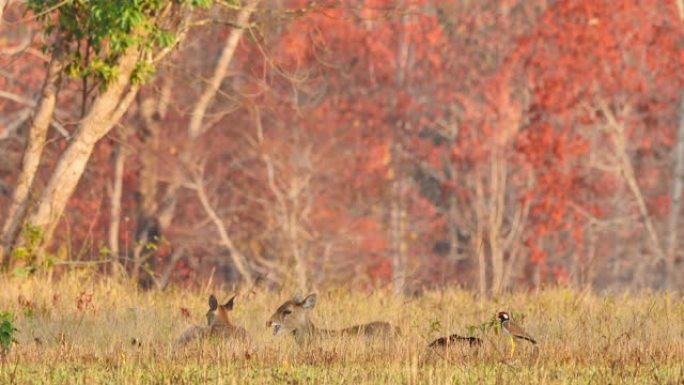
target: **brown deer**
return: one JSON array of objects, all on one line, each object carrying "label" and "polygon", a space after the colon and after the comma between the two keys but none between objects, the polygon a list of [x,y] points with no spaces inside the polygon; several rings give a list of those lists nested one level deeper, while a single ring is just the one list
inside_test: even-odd
[{"label": "brown deer", "polygon": [[219,305],[218,301],[212,293],[208,299],[209,309],[206,314],[207,322],[207,326],[203,326],[194,325],[188,328],[176,341],[176,346],[183,346],[194,340],[203,338],[212,337],[241,340],[248,340],[249,336],[245,329],[241,327],[233,325],[230,320],[229,312],[233,310],[235,295],[223,305]]},{"label": "brown deer", "polygon": [[365,324],[357,325],[339,330],[330,330],[317,328],[309,318],[310,311],[315,307],[316,301],[316,294],[309,294],[306,298],[302,299],[297,298],[287,301],[280,306],[266,323],[267,327],[273,327],[273,335],[292,334],[298,343],[306,343],[316,338],[341,335],[348,336],[364,336],[368,337],[387,336],[394,334],[399,334],[399,329],[386,322],[378,321]]},{"label": "brown deer", "polygon": [[461,343],[467,343],[471,347],[482,346],[482,341],[480,338],[472,336],[461,336],[457,334],[453,334],[446,337],[441,337],[431,342],[427,347],[434,348],[443,347],[447,347]]}]

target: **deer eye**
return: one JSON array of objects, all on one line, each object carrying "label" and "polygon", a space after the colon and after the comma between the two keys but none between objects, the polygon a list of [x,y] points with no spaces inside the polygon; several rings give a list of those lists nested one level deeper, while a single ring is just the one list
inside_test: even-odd
[{"label": "deer eye", "polygon": [[288,309],[284,309],[286,310],[283,310],[283,315],[286,316],[292,313],[292,311]]}]

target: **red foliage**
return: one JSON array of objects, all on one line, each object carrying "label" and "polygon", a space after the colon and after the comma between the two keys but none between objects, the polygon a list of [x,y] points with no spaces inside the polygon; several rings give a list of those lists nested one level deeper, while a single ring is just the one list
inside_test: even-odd
[{"label": "red foliage", "polygon": [[[226,80],[215,110],[234,102],[240,109],[217,122],[199,145],[219,203],[231,234],[245,251],[257,243],[277,254],[290,246],[278,223],[279,207],[260,155],[266,152],[277,164],[277,184],[288,192],[294,181],[307,180],[309,210],[291,203],[285,208],[298,211],[305,251],[317,262],[325,243],[333,243],[332,254],[342,254],[352,275],[364,270],[374,279],[389,280],[392,276],[388,232],[391,182],[403,177],[407,253],[430,280],[447,270],[462,279],[462,264],[448,260],[460,238],[472,238],[497,192],[494,164],[504,168],[503,234],[518,212],[529,205],[529,213],[519,237],[525,259],[550,280],[564,284],[569,278],[561,253],[582,252],[587,218],[608,219],[628,211],[631,205],[613,197],[625,189],[623,177],[614,172],[613,137],[602,128],[607,124],[598,104],[605,104],[626,127],[627,148],[651,216],[665,216],[671,207],[666,183],[670,170],[662,165],[663,153],[676,143],[675,119],[684,77],[684,34],[674,2],[657,0],[459,1],[433,2],[418,0],[401,3],[380,0],[357,2],[344,1],[311,8],[308,1],[286,2],[294,9],[308,9],[269,25],[268,13],[259,16],[266,26],[244,38],[231,67],[238,76]],[[158,156],[162,186],[179,164],[177,153],[184,146],[187,117],[200,89],[196,76],[209,74],[230,27],[214,27],[208,32],[194,32],[177,58],[184,72],[168,72],[174,77],[173,108],[168,112]],[[74,238],[94,251],[106,238],[108,184],[111,177],[111,142],[102,141],[91,160],[92,165],[69,206],[60,239]],[[167,233],[172,244],[187,243],[200,255],[216,254],[206,244],[204,213],[190,192],[179,199],[178,219]],[[35,94],[41,83],[44,64],[31,55],[0,56],[0,67],[11,67],[16,80],[0,75],[0,89],[25,95]],[[132,155],[125,175],[124,216],[133,219],[122,223],[121,241],[130,247],[134,242],[138,158]],[[60,104],[72,106],[71,116],[78,116],[79,91],[73,81],[60,94]],[[60,138],[50,142],[44,164],[50,167],[67,142]],[[256,144],[254,117],[258,109],[264,137]],[[195,266],[181,261],[175,269],[185,278]],[[16,104],[2,100],[0,111],[14,113]],[[483,205],[485,213],[475,213],[477,205]],[[438,251],[446,241],[450,251]],[[143,145],[134,139],[132,149]],[[137,124],[133,113],[128,123]]]}]

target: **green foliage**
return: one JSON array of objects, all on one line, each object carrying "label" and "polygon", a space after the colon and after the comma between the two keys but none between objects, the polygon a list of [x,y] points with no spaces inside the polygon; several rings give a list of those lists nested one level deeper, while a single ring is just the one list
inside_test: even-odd
[{"label": "green foliage", "polygon": [[468,336],[476,336],[477,334],[484,335],[491,331],[490,330],[494,329],[496,334],[499,334],[500,324],[495,318],[491,320],[480,324],[474,325],[467,325],[466,328]]},{"label": "green foliage", "polygon": [[39,271],[46,271],[52,268],[59,258],[49,253],[42,253],[39,249],[43,239],[43,232],[40,227],[27,223],[22,230],[22,235],[25,240],[25,244],[14,249],[12,255],[13,260],[22,264],[14,268],[12,272],[14,276],[21,277],[25,277],[33,274]]},{"label": "green foliage", "polygon": [[113,254],[112,250],[109,247],[105,246],[100,246],[98,253],[99,257],[102,259],[112,256]]},{"label": "green foliage", "polygon": [[[69,1],[57,0],[27,0],[27,9],[33,12],[43,22],[45,34],[54,34],[58,43],[44,48],[48,51],[58,48],[65,50],[65,69],[70,76],[78,78],[95,78],[104,89],[115,77],[117,59],[130,47],[134,46],[143,51],[149,51],[155,48],[166,48],[172,46],[176,40],[175,31],[166,29],[175,23],[164,23],[175,8],[187,5],[193,7],[209,7],[213,0],[177,0],[173,1],[159,0],[73,0]],[[153,73],[154,67],[148,63],[143,63],[136,69],[132,82],[143,82]]]},{"label": "green foliage", "polygon": [[441,330],[441,322],[438,320],[432,319],[434,320],[430,320],[430,326],[429,328],[431,333],[440,332]]},{"label": "green foliage", "polygon": [[22,230],[22,235],[25,240],[25,244],[14,249],[12,257],[14,261],[22,262],[22,266],[16,267],[13,271],[13,275],[21,277],[26,277],[35,271],[35,264],[37,257],[38,248],[43,238],[43,234],[40,228],[27,223],[25,227]]},{"label": "green foliage", "polygon": [[3,354],[7,354],[13,344],[17,342],[16,335],[17,329],[14,324],[14,317],[13,313],[9,312],[0,312],[0,347]]},{"label": "green foliage", "polygon": [[33,308],[27,307],[23,309],[23,316],[27,318],[28,319],[34,318],[35,316],[35,311]]},{"label": "green foliage", "polygon": [[132,83],[135,84],[145,83],[147,81],[151,78],[155,71],[154,67],[151,63],[147,62],[139,62],[133,72],[131,80]]},{"label": "green foliage", "polygon": [[190,4],[194,7],[207,8],[211,5],[213,0],[190,0]]}]

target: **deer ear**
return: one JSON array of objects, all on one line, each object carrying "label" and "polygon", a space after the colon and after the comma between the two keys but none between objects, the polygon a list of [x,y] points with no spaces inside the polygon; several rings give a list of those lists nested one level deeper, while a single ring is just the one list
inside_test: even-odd
[{"label": "deer ear", "polygon": [[236,296],[235,294],[234,296],[229,299],[222,307],[227,310],[232,310],[234,307],[234,300]]},{"label": "deer ear", "polygon": [[208,302],[210,309],[211,310],[216,310],[218,306],[218,302],[214,294],[211,294],[209,298]]},{"label": "deer ear", "polygon": [[303,303],[304,299],[302,295],[300,293],[296,293],[293,298],[292,301],[297,304],[299,305]]},{"label": "deer ear", "polygon": [[316,295],[315,293],[311,293],[302,301],[300,305],[304,308],[307,309],[311,309],[315,307],[316,303]]}]

